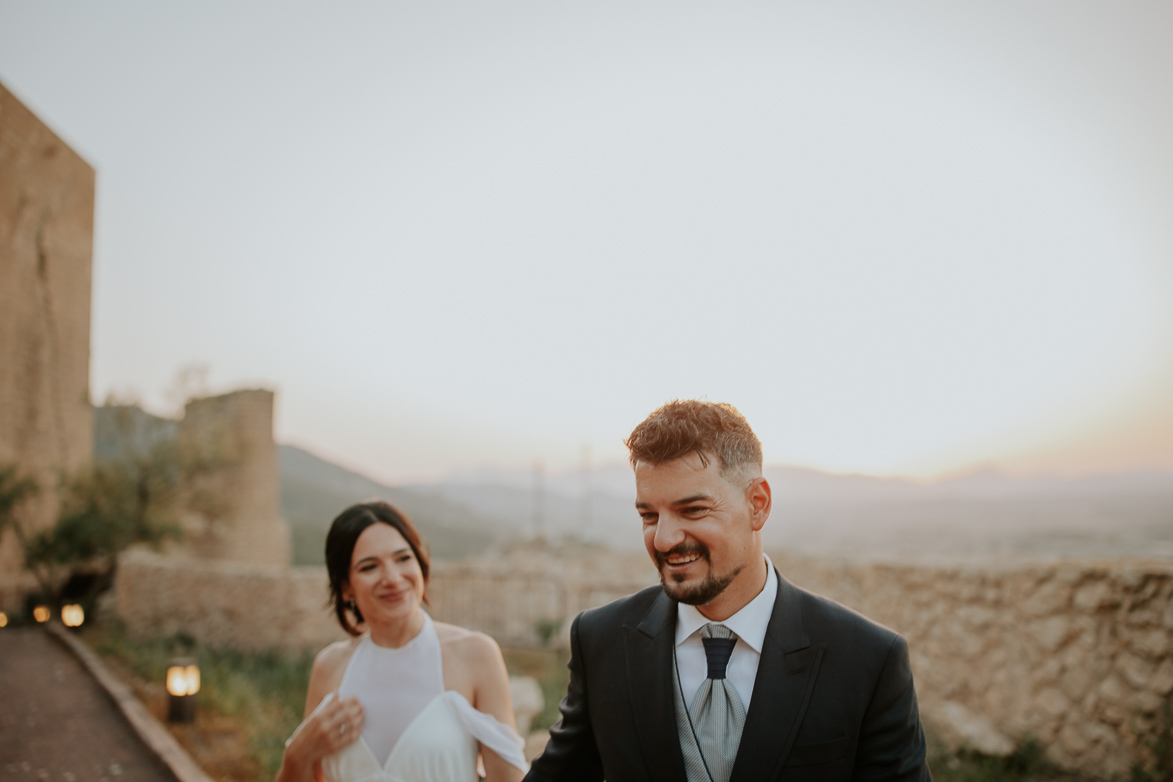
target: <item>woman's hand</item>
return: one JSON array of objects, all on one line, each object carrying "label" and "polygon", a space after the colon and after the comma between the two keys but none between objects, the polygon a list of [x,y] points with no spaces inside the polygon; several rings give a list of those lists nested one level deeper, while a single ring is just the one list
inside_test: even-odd
[{"label": "woman's hand", "polygon": [[363,719],[362,707],[354,696],[339,700],[335,693],[330,693],[320,706],[297,728],[286,744],[282,767],[277,777],[278,782],[293,782],[314,779],[317,766],[321,760],[354,742],[360,736]]}]

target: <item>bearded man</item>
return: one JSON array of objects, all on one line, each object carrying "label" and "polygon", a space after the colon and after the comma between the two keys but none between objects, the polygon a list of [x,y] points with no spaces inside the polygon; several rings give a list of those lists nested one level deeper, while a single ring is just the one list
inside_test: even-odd
[{"label": "bearded man", "polygon": [[690,400],[667,403],[638,425],[626,442],[636,479],[636,502],[647,550],[660,574],[662,584],[577,616],[571,630],[570,684],[545,752],[533,762],[528,782],[626,781],[701,782],[931,780],[906,643],[900,635],[828,599],[804,591],[783,579],[763,552],[761,532],[771,512],[771,488],[762,475],[762,448],[746,419],[731,405]]}]

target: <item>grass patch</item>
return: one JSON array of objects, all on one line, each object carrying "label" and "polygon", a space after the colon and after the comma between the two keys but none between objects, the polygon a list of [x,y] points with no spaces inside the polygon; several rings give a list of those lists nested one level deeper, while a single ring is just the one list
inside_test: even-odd
[{"label": "grass patch", "polygon": [[[86,626],[81,635],[115,675],[128,684],[156,718],[163,722],[202,768],[218,782],[249,782],[272,779],[280,765],[285,741],[301,721],[313,655],[251,654],[208,647],[180,634],[168,638],[132,639],[119,621],[107,620]],[[544,710],[534,718],[531,730],[544,730],[559,718],[557,707],[569,680],[566,653],[558,651],[508,648],[503,651],[510,675],[532,676],[540,683],[545,701]],[[167,697],[163,684],[167,667],[173,657],[194,657],[201,670],[201,681],[196,722],[192,725],[170,725],[166,723]]]},{"label": "grass patch", "polygon": [[280,766],[285,740],[300,723],[312,659],[311,655],[248,654],[202,646],[183,636],[142,640],[131,639],[119,622],[108,621],[88,627],[82,636],[117,675],[129,684],[154,715],[165,723],[167,698],[163,685],[167,665],[174,656],[194,657],[202,672],[196,723],[192,725],[169,726],[180,743],[213,778],[232,782],[271,779]]}]

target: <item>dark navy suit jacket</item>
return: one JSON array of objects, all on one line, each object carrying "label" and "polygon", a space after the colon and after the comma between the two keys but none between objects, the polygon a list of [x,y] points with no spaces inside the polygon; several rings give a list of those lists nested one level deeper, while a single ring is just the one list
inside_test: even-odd
[{"label": "dark navy suit jacket", "polygon": [[[779,577],[778,595],[768,627],[740,746],[730,782],[820,782],[888,780],[924,782],[932,780],[925,760],[926,744],[917,706],[906,642],[900,635],[832,601],[805,591]],[[545,753],[534,761],[525,782],[684,782],[686,776],[674,710],[672,663],[677,605],[657,586],[579,615],[571,628],[570,685]]]}]

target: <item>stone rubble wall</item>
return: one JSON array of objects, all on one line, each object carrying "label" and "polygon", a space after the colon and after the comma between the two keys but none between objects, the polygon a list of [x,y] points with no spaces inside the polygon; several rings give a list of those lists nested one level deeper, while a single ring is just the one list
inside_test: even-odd
[{"label": "stone rubble wall", "polygon": [[503,645],[568,647],[570,622],[584,610],[605,604],[658,582],[657,576],[646,557],[614,556],[606,552],[587,558],[547,558],[541,550],[482,560],[434,562],[427,592],[433,616],[444,621],[486,632]]},{"label": "stone rubble wall", "polygon": [[[57,515],[57,479],[85,467],[91,458],[93,422],[89,396],[91,286],[95,171],[0,83],[0,466],[14,463],[23,474],[36,479],[43,491],[20,510],[22,527],[30,534],[53,525]],[[11,529],[0,540],[0,610],[15,610],[32,582],[30,574],[22,573],[23,555]]]},{"label": "stone rubble wall", "polygon": [[[955,746],[965,745],[992,754],[1006,753],[1028,736],[1041,740],[1050,758],[1065,767],[1104,777],[1126,775],[1133,763],[1147,760],[1146,745],[1161,726],[1173,687],[1173,564],[1128,561],[945,565],[864,563],[782,557],[772,558],[787,580],[834,599],[902,633],[909,640],[921,711],[930,730]],[[182,631],[209,643],[253,650],[317,648],[344,636],[322,604],[326,594],[325,568],[278,569],[227,563],[185,562],[136,551],[121,559],[117,588],[118,610],[133,632],[144,635]],[[475,561],[434,562],[429,592],[433,617],[489,633],[504,645],[566,645],[568,622],[581,610],[604,603],[657,581],[646,557],[607,553],[575,558],[530,554]]]},{"label": "stone rubble wall", "polygon": [[132,634],[138,637],[171,636],[182,633],[209,645],[253,652],[275,650],[289,653],[318,649],[346,637],[325,605],[327,579],[324,567],[288,568],[284,566],[166,556],[140,549],[125,551],[119,558],[114,590],[117,613]]},{"label": "stone rubble wall", "polygon": [[1163,726],[1167,731],[1173,675],[1173,564],[1153,561],[1094,561],[946,566],[841,563],[781,558],[774,559],[789,580],[839,601],[900,632],[909,641],[918,694],[926,722],[951,741],[996,754],[1025,737],[1036,737],[1047,749],[1047,756],[1062,766],[1107,777],[1127,774],[1133,762],[1147,762],[1147,745]]}]

